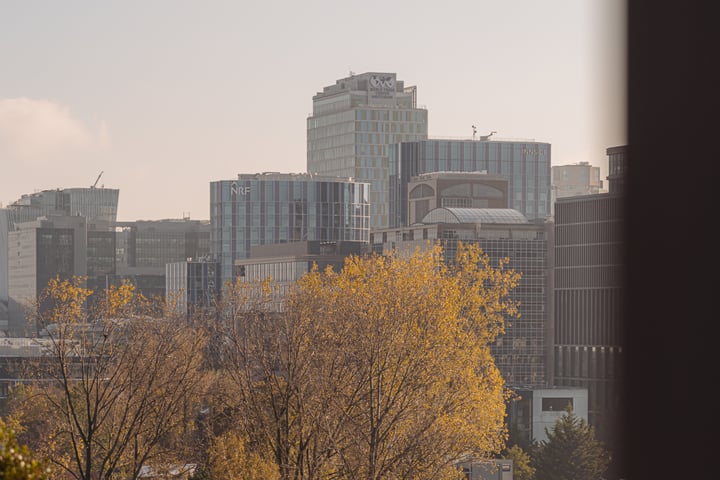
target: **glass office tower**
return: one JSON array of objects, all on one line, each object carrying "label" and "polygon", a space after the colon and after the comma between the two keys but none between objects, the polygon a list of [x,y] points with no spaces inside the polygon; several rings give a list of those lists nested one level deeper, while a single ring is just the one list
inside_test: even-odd
[{"label": "glass office tower", "polygon": [[236,180],[223,180],[210,182],[211,255],[220,263],[221,279],[223,285],[228,281],[234,281],[238,276],[234,268],[234,260],[249,258],[251,246],[307,241],[369,241],[369,185],[346,178],[325,177],[309,174],[261,173],[257,174],[240,174]]},{"label": "glass office tower", "polygon": [[509,208],[521,211],[529,221],[542,221],[551,215],[551,144],[533,141],[475,140],[451,140],[430,139],[398,143],[389,147],[390,217],[390,226],[395,227],[408,225],[407,203],[408,199],[408,185],[412,177],[431,172],[484,172],[491,175],[498,175],[507,179],[509,184]]},{"label": "glass office tower", "polygon": [[32,221],[41,216],[52,215],[82,216],[87,218],[89,224],[97,222],[114,223],[117,219],[119,189],[100,188],[90,187],[88,188],[61,188],[22,195],[20,199],[14,202],[7,207],[11,212],[12,219],[15,223]]},{"label": "glass office tower", "polygon": [[327,86],[313,97],[313,113],[307,120],[307,172],[346,177],[370,184],[370,214],[371,228],[387,228],[389,220],[389,169],[388,146],[397,142],[426,139],[428,130],[428,113],[426,109],[417,106],[417,87],[405,87],[403,81],[397,79],[395,73],[370,72],[351,76],[336,81],[335,85]]}]

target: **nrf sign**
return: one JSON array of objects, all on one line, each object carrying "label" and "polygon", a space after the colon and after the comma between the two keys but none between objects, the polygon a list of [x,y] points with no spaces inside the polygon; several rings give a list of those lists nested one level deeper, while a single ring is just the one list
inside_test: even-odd
[{"label": "nrf sign", "polygon": [[230,188],[231,188],[231,192],[234,196],[239,194],[243,196],[248,195],[252,187],[248,186],[244,187],[239,186],[236,182],[232,182]]}]

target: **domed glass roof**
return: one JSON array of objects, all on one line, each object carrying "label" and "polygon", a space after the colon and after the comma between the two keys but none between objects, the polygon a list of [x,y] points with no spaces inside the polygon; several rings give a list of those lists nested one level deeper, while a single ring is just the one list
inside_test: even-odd
[{"label": "domed glass roof", "polygon": [[520,212],[514,209],[492,208],[436,208],[428,213],[423,219],[421,223],[429,224],[446,223],[462,223],[515,224],[528,224],[529,222],[525,216]]}]

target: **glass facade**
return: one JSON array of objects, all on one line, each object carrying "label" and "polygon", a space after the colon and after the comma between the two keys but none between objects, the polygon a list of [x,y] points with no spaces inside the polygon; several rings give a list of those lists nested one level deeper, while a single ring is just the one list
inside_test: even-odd
[{"label": "glass facade", "polygon": [[[396,81],[395,74],[366,73],[339,80],[313,98],[313,115],[307,119],[307,172],[351,178],[370,184],[370,214],[371,228],[386,228],[389,223],[389,169],[388,146],[398,142],[426,139],[428,128],[428,110],[416,106],[416,91],[414,87],[405,88],[402,81]],[[380,77],[384,79],[383,84],[375,80]]]},{"label": "glass facade", "polygon": [[433,172],[478,172],[483,171],[491,175],[500,175],[509,181],[509,207],[522,213],[531,221],[542,221],[551,215],[551,144],[531,141],[486,141],[464,140],[430,140],[406,141],[389,146],[389,209],[393,214],[390,219],[390,227],[404,226],[408,224],[408,213],[407,209],[408,187],[411,178],[421,174]]},{"label": "glass facade", "polygon": [[165,282],[166,264],[206,258],[209,254],[210,223],[206,221],[179,219],[175,220],[141,221],[133,222],[119,222],[115,224],[115,258],[116,266],[115,275],[108,277],[108,283],[114,285],[124,280],[128,280],[136,286],[137,290],[147,296],[165,296]]},{"label": "glass facade", "polygon": [[87,235],[87,284],[88,288],[99,294],[107,288],[107,275],[111,275],[115,273],[116,267],[115,261],[116,239],[116,233],[112,231],[94,231],[88,230]]},{"label": "glass facade", "polygon": [[76,274],[74,257],[75,251],[75,230],[71,228],[51,228],[36,228],[36,280],[35,291],[39,293],[45,289],[51,279],[57,276],[65,280]]},{"label": "glass facade", "polygon": [[120,271],[131,267],[156,268],[160,272],[164,272],[165,264],[208,256],[209,252],[210,224],[206,221],[184,220],[159,220],[154,221],[120,222],[115,224],[117,236],[115,253],[117,266]]},{"label": "glass facade", "polygon": [[216,262],[208,261],[187,261],[183,262],[170,263],[166,265],[166,298],[167,302],[173,302],[179,313],[189,316],[196,312],[210,312],[214,308],[218,293],[219,274]]},{"label": "glass facade", "polygon": [[624,179],[626,175],[627,161],[627,145],[623,145],[621,146],[611,147],[606,150],[608,158],[609,176],[608,174],[609,188],[609,192],[612,193],[620,194],[624,193]]},{"label": "glass facade", "polygon": [[249,258],[251,246],[304,241],[369,241],[369,184],[333,177],[320,177],[308,174],[260,174],[252,175],[240,174],[236,180],[226,180],[211,182],[210,189],[211,254],[220,264],[222,282],[233,281],[238,276],[234,269],[234,260]]},{"label": "glass facade", "polygon": [[87,218],[89,224],[96,222],[103,222],[112,223],[116,221],[119,195],[119,189],[93,188],[69,188],[65,189],[48,190],[24,195],[7,208],[12,212],[11,218],[14,223],[18,223],[35,220],[38,216],[55,215],[80,216]]}]

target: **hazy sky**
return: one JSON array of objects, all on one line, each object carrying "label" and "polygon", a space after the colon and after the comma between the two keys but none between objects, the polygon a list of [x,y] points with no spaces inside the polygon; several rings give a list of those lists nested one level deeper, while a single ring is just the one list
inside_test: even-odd
[{"label": "hazy sky", "polygon": [[236,178],[237,174],[270,171],[293,173],[306,171],[306,120],[312,110],[312,96],[351,72],[395,72],[406,86],[417,85],[418,104],[428,109],[429,137],[471,138],[474,124],[480,136],[496,130],[495,137],[532,139],[551,144],[553,166],[586,161],[601,168],[602,179],[607,176],[606,147],[625,144],[625,1],[619,0],[507,0],[381,1],[295,0],[262,2],[153,0],[134,1],[8,0],[0,1],[0,201],[4,206],[25,194],[45,189],[92,186],[102,171],[98,186],[120,189],[118,220],[180,218],[209,219],[209,182]]}]

